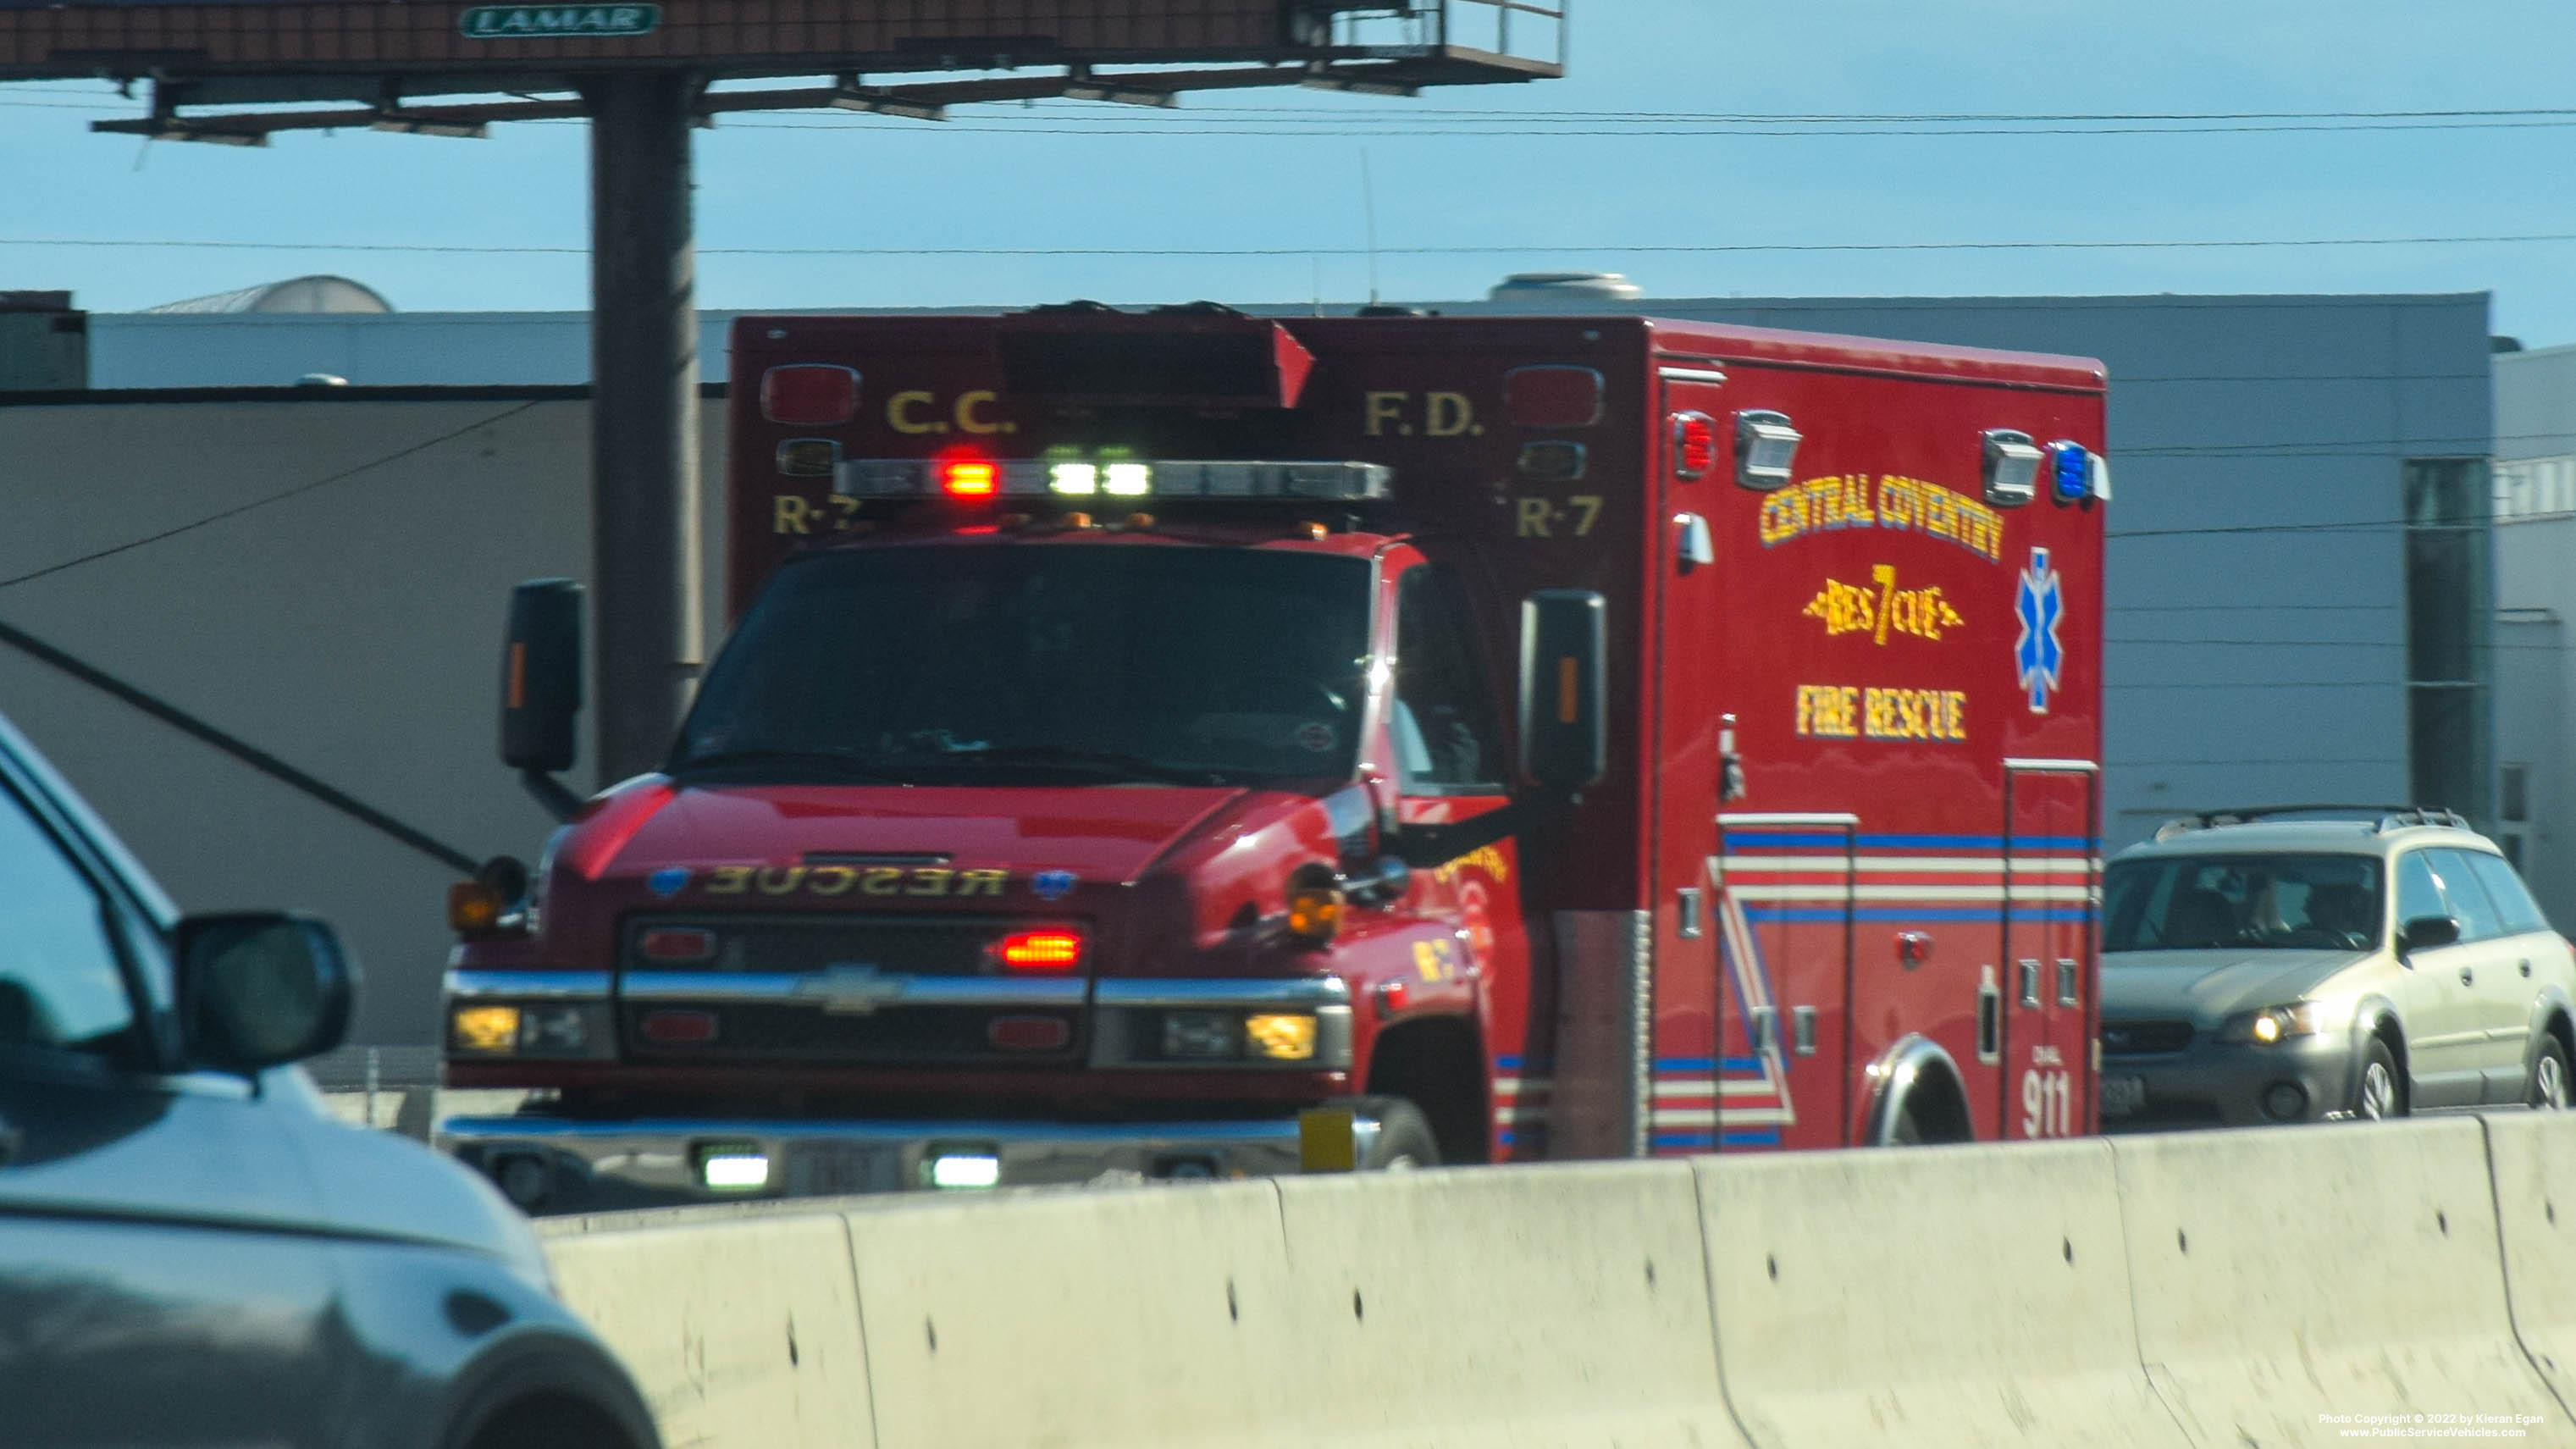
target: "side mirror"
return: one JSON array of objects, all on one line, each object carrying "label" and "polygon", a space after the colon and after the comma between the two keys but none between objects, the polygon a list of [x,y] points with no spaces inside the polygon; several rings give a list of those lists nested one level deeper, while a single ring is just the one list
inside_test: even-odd
[{"label": "side mirror", "polygon": [[322,1053],[339,1044],[347,1028],[354,997],[354,971],[330,926],[311,918],[274,912],[194,916],[181,921],[177,933],[178,977],[182,1030],[190,1059],[202,1065],[246,1075]]},{"label": "side mirror", "polygon": [[582,585],[568,579],[542,579],[519,584],[512,590],[502,664],[500,732],[500,751],[503,763],[519,771],[555,772],[570,768],[576,756],[576,719],[582,703]]},{"label": "side mirror", "polygon": [[1523,603],[1519,695],[1521,775],[1547,792],[1570,795],[1600,780],[1606,771],[1606,606],[1599,592],[1574,590],[1542,590],[1531,593]]},{"label": "side mirror", "polygon": [[2398,944],[2399,953],[2403,955],[2418,950],[2436,948],[2456,943],[2460,938],[2460,927],[2457,919],[2447,916],[2427,916],[2407,920],[2401,929]]}]

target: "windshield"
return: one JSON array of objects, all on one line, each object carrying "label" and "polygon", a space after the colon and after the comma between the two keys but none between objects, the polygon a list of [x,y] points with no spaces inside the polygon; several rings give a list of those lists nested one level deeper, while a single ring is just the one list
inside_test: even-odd
[{"label": "windshield", "polygon": [[1362,559],[1321,554],[1187,546],[999,543],[860,549],[790,561],[750,609],[707,677],[676,746],[675,770],[745,768],[777,775],[912,783],[1153,782],[1203,785],[1352,775],[1368,647],[1370,566]]},{"label": "windshield", "polygon": [[2377,945],[2383,916],[2379,862],[2371,857],[2330,853],[2149,858],[2111,865],[2105,878],[2104,953],[2168,950],[2265,948],[2363,950]]}]

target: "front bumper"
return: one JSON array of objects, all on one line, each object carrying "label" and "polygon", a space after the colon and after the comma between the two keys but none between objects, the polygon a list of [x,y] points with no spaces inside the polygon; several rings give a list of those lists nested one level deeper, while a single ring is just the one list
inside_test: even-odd
[{"label": "front bumper", "polygon": [[[437,1126],[435,1144],[492,1178],[512,1200],[529,1213],[583,1212],[705,1203],[932,1189],[938,1176],[992,1186],[1075,1185],[1096,1182],[1275,1175],[1301,1170],[1301,1126],[1296,1117],[1172,1122],[658,1120],[592,1121],[526,1115],[450,1118]],[[1379,1127],[1364,1105],[1354,1103],[1351,1150],[1366,1162]],[[718,1175],[742,1181],[754,1157],[764,1166],[757,1186],[710,1186],[709,1158],[727,1165]]]},{"label": "front bumper", "polygon": [[[2167,1130],[2196,1127],[2276,1125],[2349,1116],[2359,1058],[2359,1038],[2339,1033],[2298,1037],[2273,1045],[2221,1043],[2212,1039],[2212,1028],[2197,1033],[2182,1051],[2151,1055],[2104,1055],[2101,1068],[2101,1126],[2105,1133]],[[2144,1097],[2130,1112],[2114,1111],[2119,1078],[2136,1079]],[[2297,1111],[2280,1111],[2289,1104],[2286,1088],[2296,1088]]]}]

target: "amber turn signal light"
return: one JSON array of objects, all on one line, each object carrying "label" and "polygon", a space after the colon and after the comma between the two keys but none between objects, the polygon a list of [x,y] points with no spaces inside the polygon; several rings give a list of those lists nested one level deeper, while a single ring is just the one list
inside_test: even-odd
[{"label": "amber turn signal light", "polygon": [[507,905],[497,887],[479,880],[454,883],[448,888],[447,915],[450,928],[463,935],[486,934],[498,928]]},{"label": "amber turn signal light", "polygon": [[1288,894],[1288,930],[1290,935],[1311,944],[1319,945],[1329,942],[1338,932],[1345,904],[1343,892],[1336,884],[1308,884],[1293,887]]}]

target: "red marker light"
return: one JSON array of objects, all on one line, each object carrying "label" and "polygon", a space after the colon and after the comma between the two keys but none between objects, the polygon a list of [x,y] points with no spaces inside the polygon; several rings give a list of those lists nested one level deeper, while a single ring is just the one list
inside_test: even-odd
[{"label": "red marker light", "polygon": [[860,395],[861,376],[849,367],[825,364],[795,364],[772,367],[763,372],[759,388],[763,416],[769,421],[783,424],[832,426],[848,422],[856,413]]},{"label": "red marker light", "polygon": [[662,963],[691,963],[709,960],[716,955],[718,942],[714,931],[689,927],[654,927],[642,931],[637,938],[638,953],[647,960]]},{"label": "red marker light", "polygon": [[1079,932],[1061,929],[1016,932],[1003,938],[993,948],[994,954],[1009,970],[1031,972],[1068,972],[1075,968],[1082,955],[1084,939]]},{"label": "red marker light", "polygon": [[1515,368],[1504,379],[1504,406],[1511,423],[1532,428],[1576,428],[1593,426],[1602,419],[1605,388],[1602,374],[1593,368],[1573,365],[1540,365]]},{"label": "red marker light", "polygon": [[939,464],[939,483],[942,492],[951,498],[980,499],[993,497],[997,491],[999,470],[997,464],[982,460],[953,460]]},{"label": "red marker light", "polygon": [[718,1021],[714,1013],[697,1010],[660,1010],[645,1015],[639,1025],[639,1034],[646,1040],[658,1045],[698,1045],[715,1041],[719,1033]]},{"label": "red marker light", "polygon": [[1064,1047],[1071,1040],[1071,1026],[1058,1016],[1012,1015],[993,1018],[987,1025],[987,1040],[997,1048],[1013,1051],[1051,1051]]}]

